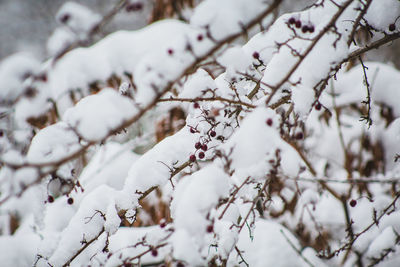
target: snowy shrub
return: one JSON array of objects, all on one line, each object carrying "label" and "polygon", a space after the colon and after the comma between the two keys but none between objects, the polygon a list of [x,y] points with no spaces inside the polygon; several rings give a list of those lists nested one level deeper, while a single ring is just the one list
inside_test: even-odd
[{"label": "snowy shrub", "polygon": [[0,61],[0,261],[2,266],[329,266],[400,266],[400,210],[400,165],[396,162],[400,156],[400,72],[389,64],[364,60],[368,52],[400,38],[400,0],[320,0],[299,12],[278,15],[282,0],[248,0],[154,1],[150,20],[157,21],[137,31],[117,31],[95,41],[105,24],[120,12],[136,13],[150,7],[143,1],[118,1],[110,13],[102,16],[76,3],[65,3],[55,17],[62,26],[48,41],[50,58],[42,64],[22,53]]}]

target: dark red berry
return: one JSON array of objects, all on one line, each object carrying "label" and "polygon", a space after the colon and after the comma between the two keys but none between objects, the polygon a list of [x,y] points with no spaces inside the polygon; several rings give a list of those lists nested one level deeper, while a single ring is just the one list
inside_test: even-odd
[{"label": "dark red berry", "polygon": [[200,149],[202,146],[200,142],[196,142],[195,144],[195,148],[198,149]]},{"label": "dark red berry", "polygon": [[33,97],[37,94],[37,90],[36,89],[32,87],[27,87],[24,93],[24,94],[27,98],[31,98]]},{"label": "dark red berry", "polygon": [[203,144],[201,147],[201,148],[203,151],[207,151],[208,147],[207,144]]},{"label": "dark red berry", "polygon": [[199,41],[202,41],[203,39],[203,35],[201,34],[200,33],[197,37],[198,42]]},{"label": "dark red berry", "polygon": [[317,110],[321,110],[322,106],[320,103],[317,103],[315,106],[316,111]]},{"label": "dark red berry", "polygon": [[0,130],[0,137],[3,137],[4,135],[4,131],[2,130]]},{"label": "dark red berry", "polygon": [[295,136],[296,139],[299,140],[303,139],[304,136],[302,132],[297,132]]},{"label": "dark red berry", "polygon": [[268,126],[272,126],[273,124],[273,120],[270,118],[269,117],[266,121],[266,123]]},{"label": "dark red berry", "polygon": [[158,252],[154,247],[151,251],[151,255],[154,257],[157,257],[158,253]]},{"label": "dark red berry", "polygon": [[178,262],[176,266],[179,267],[185,267],[185,266],[182,262]]},{"label": "dark red berry", "polygon": [[173,55],[174,52],[173,49],[172,50],[171,48],[167,50],[167,52],[169,55]]},{"label": "dark red berry", "polygon": [[309,31],[309,27],[306,25],[305,24],[302,28],[302,32],[305,33],[307,33]]},{"label": "dark red berry", "polygon": [[295,24],[296,23],[296,19],[294,17],[290,17],[292,18],[289,18],[288,22],[290,23],[288,24]]},{"label": "dark red berry", "polygon": [[48,199],[49,204],[50,203],[54,202],[54,197],[50,195],[49,194],[47,201]]},{"label": "dark red berry", "polygon": [[354,199],[352,199],[349,204],[350,204],[351,207],[355,207],[357,205],[357,201]]},{"label": "dark red berry", "polygon": [[295,23],[295,27],[298,28],[300,28],[302,25],[301,21],[299,20],[298,19]]},{"label": "dark red berry", "polygon": [[311,26],[308,26],[308,30],[311,34],[312,33],[315,31],[315,27],[313,25],[309,25]]},{"label": "dark red berry", "polygon": [[200,159],[203,159],[205,156],[204,152],[199,152],[198,156],[199,156]]},{"label": "dark red berry", "polygon": [[196,101],[193,105],[195,109],[196,107],[196,109],[200,108],[200,106]]},{"label": "dark red berry", "polygon": [[142,10],[143,8],[143,3],[139,2],[135,2],[137,3],[132,3],[126,6],[126,8],[125,8],[127,12],[138,11]]},{"label": "dark red berry", "polygon": [[215,137],[216,136],[216,132],[215,131],[211,131],[210,134],[211,137]]},{"label": "dark red berry", "polygon": [[258,52],[255,51],[252,55],[254,59],[259,59],[260,56]]},{"label": "dark red berry", "polygon": [[47,74],[46,73],[43,73],[39,74],[37,77],[36,75],[36,79],[43,82],[47,82]]},{"label": "dark red berry", "polygon": [[206,229],[206,230],[208,233],[212,233],[214,230],[213,225],[208,225]]},{"label": "dark red berry", "polygon": [[70,18],[70,15],[68,14],[63,14],[65,15],[61,16],[60,21],[61,22],[65,24],[66,23],[67,23]]},{"label": "dark red berry", "polygon": [[389,27],[389,31],[395,31],[396,27],[395,24],[390,24]]},{"label": "dark red berry", "polygon": [[71,205],[74,203],[74,199],[70,197],[71,198],[68,198],[67,202],[70,206]]},{"label": "dark red berry", "polygon": [[195,133],[196,132],[194,128],[190,127],[190,131],[191,133]]},{"label": "dark red berry", "polygon": [[196,160],[196,156],[194,155],[190,155],[189,159],[190,159],[191,162],[195,162]]},{"label": "dark red berry", "polygon": [[160,227],[163,228],[167,227],[166,226],[166,224],[165,220],[162,220],[160,223]]}]

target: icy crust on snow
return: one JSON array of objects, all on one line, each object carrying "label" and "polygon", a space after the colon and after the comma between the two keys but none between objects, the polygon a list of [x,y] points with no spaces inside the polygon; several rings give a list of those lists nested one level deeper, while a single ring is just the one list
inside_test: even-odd
[{"label": "icy crust on snow", "polygon": [[62,159],[67,157],[78,151],[81,147],[78,137],[74,131],[67,123],[63,122],[59,122],[41,130],[33,138],[26,157],[28,162],[35,164],[50,162],[55,162]]},{"label": "icy crust on snow", "polygon": [[174,249],[173,254],[177,259],[184,260],[193,264],[198,265],[204,264],[203,260],[207,255],[210,244],[206,242],[207,226],[212,224],[211,220],[207,219],[207,215],[218,202],[220,198],[227,197],[229,193],[230,182],[229,181],[229,176],[216,166],[211,165],[204,168],[181,181],[175,189],[171,206],[171,215],[174,220],[175,231],[172,237],[172,242]]},{"label": "icy crust on snow", "polygon": [[80,137],[88,141],[100,141],[107,137],[109,133],[117,129],[123,124],[123,122],[134,116],[137,112],[135,105],[129,98],[122,96],[119,93],[112,89],[103,89],[100,93],[88,96],[79,101],[75,106],[67,110],[62,119],[67,122],[69,126],[73,128]]}]

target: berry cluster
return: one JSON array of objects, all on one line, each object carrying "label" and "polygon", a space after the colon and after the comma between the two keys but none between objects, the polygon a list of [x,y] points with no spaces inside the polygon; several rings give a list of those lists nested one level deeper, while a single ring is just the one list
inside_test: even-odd
[{"label": "berry cluster", "polygon": [[[205,157],[205,153],[203,152],[207,151],[208,147],[206,143],[196,142],[194,146],[196,148],[196,152],[198,150],[203,150],[199,152],[198,155],[199,158],[202,159]],[[190,155],[189,159],[191,162],[195,162],[196,160],[196,156],[197,155],[194,154]]]},{"label": "berry cluster", "polygon": [[289,25],[293,25],[297,28],[300,29],[301,27],[301,31],[304,33],[308,33],[307,32],[313,33],[315,30],[315,29],[314,25],[310,24],[304,24],[299,20],[293,17],[290,17],[288,21]]}]

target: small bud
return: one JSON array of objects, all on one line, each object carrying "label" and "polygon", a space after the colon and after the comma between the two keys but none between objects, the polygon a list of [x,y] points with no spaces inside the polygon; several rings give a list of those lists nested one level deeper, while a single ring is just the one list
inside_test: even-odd
[{"label": "small bud", "polygon": [[206,229],[207,233],[212,233],[214,230],[213,225],[208,225]]}]

